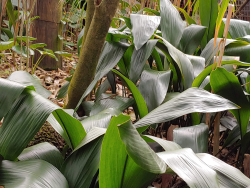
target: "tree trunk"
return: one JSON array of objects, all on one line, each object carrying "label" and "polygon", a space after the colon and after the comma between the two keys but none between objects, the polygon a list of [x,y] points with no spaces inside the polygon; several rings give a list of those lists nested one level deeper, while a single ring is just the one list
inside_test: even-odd
[{"label": "tree trunk", "polygon": [[[36,43],[44,43],[48,45],[44,48],[50,49],[54,51],[62,51],[62,40],[59,39],[58,35],[62,35],[63,26],[61,22],[62,16],[62,9],[63,3],[59,0],[37,0],[36,4],[34,8],[33,16],[39,16],[39,19],[36,19],[32,22],[34,23],[32,27],[31,28],[32,37],[33,37],[37,38]],[[41,62],[39,66],[42,68],[46,70],[55,70],[58,68],[62,68],[62,58],[58,56],[58,60],[57,62],[54,58],[47,56],[41,61]],[[35,53],[34,60],[34,64],[39,59],[40,55],[40,53],[36,51]]]},{"label": "tree trunk", "polygon": [[77,104],[84,92],[92,81],[94,77],[96,68],[100,54],[101,54],[102,48],[104,43],[112,20],[116,12],[116,10],[120,1],[118,0],[94,0],[89,0],[87,9],[92,6],[90,3],[94,3],[95,9],[93,17],[90,26],[86,35],[85,41],[81,49],[79,60],[77,67],[69,86],[68,95],[68,103],[66,104],[66,108],[75,108]]}]

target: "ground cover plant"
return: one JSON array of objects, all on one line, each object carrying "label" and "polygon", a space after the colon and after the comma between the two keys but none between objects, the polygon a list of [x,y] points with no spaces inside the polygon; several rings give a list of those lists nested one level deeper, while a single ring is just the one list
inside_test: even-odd
[{"label": "ground cover plant", "polygon": [[[201,25],[197,25],[195,20],[183,9],[173,6],[169,0],[158,0],[159,10],[145,8],[138,12],[134,6],[134,12],[129,17],[121,16],[112,20],[112,26],[109,30],[96,66],[94,78],[83,94],[75,109],[64,109],[47,99],[51,93],[44,88],[35,76],[23,71],[15,71],[6,79],[0,79],[0,119],[4,119],[0,129],[0,185],[6,187],[125,187],[148,187],[161,174],[171,174],[178,175],[186,184],[182,187],[246,187],[250,186],[250,180],[239,170],[215,157],[220,152],[217,147],[223,148],[233,146],[239,149],[239,158],[236,165],[241,168],[244,154],[248,151],[249,144],[249,68],[250,62],[248,53],[249,47],[250,23],[245,21],[227,18],[223,18],[228,6],[229,1],[222,1],[219,10],[217,1],[200,1],[196,3],[199,8]],[[65,147],[61,153],[57,148],[46,142],[29,147],[27,146],[45,122],[49,122],[54,129],[62,136],[66,143]],[[174,142],[150,135],[150,131],[156,131],[162,127],[162,123],[178,120],[186,125],[180,124],[181,128],[174,130]],[[58,93],[58,98],[65,98],[65,106],[67,106],[67,92],[75,74],[73,70],[66,83]],[[221,134],[225,139],[222,144],[216,134],[220,120],[226,128]],[[227,123],[231,118],[220,113],[228,110],[234,117],[234,122]],[[160,152],[152,150],[149,145],[153,143],[161,147]],[[133,109],[135,116],[132,120],[128,113],[129,109]],[[213,155],[208,154],[208,144],[214,148]],[[94,101],[85,101],[87,96],[94,94]],[[180,16],[179,9],[184,14],[185,20]],[[73,149],[70,154],[66,155],[68,148]],[[79,111],[84,112],[83,116],[79,118]],[[83,35],[79,35],[78,41],[82,40]],[[77,44],[80,53],[81,42]],[[68,57],[68,53],[58,52],[64,55]],[[118,87],[124,88],[120,94]],[[2,41],[0,46],[7,46]]]}]

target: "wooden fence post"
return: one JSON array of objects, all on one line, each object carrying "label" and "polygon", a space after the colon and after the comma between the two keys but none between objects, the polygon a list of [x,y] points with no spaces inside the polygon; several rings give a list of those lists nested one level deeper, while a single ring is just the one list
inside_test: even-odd
[{"label": "wooden fence post", "polygon": [[[47,49],[50,49],[54,51],[62,51],[62,49],[63,41],[59,38],[59,34],[62,37],[63,25],[61,22],[62,18],[62,11],[63,1],[61,0],[37,0],[36,4],[34,8],[33,16],[39,16],[39,18],[34,20],[32,25],[31,27],[31,31],[32,35],[30,36],[37,38],[36,43],[43,43],[47,44]],[[39,66],[40,67],[46,70],[54,70],[58,68],[62,68],[62,58],[58,56],[58,61],[57,61],[51,57],[47,56],[42,60],[42,61]],[[37,63],[36,62],[40,56],[40,53],[36,51],[35,54],[34,59],[34,63]]]}]

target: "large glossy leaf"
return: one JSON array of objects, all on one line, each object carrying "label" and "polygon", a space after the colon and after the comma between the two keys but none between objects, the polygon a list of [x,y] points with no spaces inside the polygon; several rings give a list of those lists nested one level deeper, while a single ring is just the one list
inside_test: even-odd
[{"label": "large glossy leaf", "polygon": [[244,188],[249,186],[250,184],[250,179],[248,178],[239,170],[211,155],[203,153],[199,154],[197,154],[198,157],[211,168],[216,171],[217,175],[220,185],[220,187],[226,188],[231,187]]},{"label": "large glossy leaf", "polygon": [[135,45],[135,49],[138,50],[149,40],[154,33],[160,24],[161,17],[159,16],[152,16],[137,14],[130,14],[130,18],[132,26],[133,41]]},{"label": "large glossy leaf", "polygon": [[250,55],[249,57],[250,44],[242,46],[234,46],[236,47],[232,46],[231,48],[231,45],[227,45],[229,46],[225,49],[225,55],[235,56],[239,56],[241,61],[248,62],[250,63]]},{"label": "large glossy leaf", "polygon": [[116,70],[111,70],[115,73],[120,77],[127,86],[128,88],[132,93],[134,97],[139,113],[139,114],[141,118],[148,114],[148,111],[146,103],[143,97],[137,88],[132,81],[127,78],[119,72]]},{"label": "large glossy leaf", "polygon": [[[140,137],[137,131],[132,126],[129,116],[121,115],[117,117],[113,117],[108,128],[103,140],[101,158],[100,163],[99,178],[100,188],[109,187],[142,187],[145,183],[145,177],[147,182],[153,179],[157,174],[150,173],[144,170],[135,163],[134,160],[132,160],[136,158],[140,159],[136,155],[132,155],[131,152],[135,152],[138,153],[138,148],[132,150],[131,143],[133,146],[132,140],[135,141],[142,144],[140,151],[143,152],[139,155],[144,155],[143,158],[144,163],[146,161],[144,168],[148,168],[151,167],[157,171],[158,171],[157,163],[154,163],[155,160],[161,162],[162,160],[158,158],[144,141]],[[133,159],[127,154],[128,151],[133,157]],[[166,168],[166,166],[163,162],[163,168]],[[131,135],[131,137],[133,139],[129,141]],[[152,159],[152,155],[156,157]],[[144,152],[150,152],[146,154]],[[149,165],[153,163],[153,166]],[[150,161],[147,160],[150,159]]]},{"label": "large glossy leaf", "polygon": [[193,54],[200,44],[203,37],[205,33],[207,28],[203,26],[198,25],[194,25],[192,24],[184,29],[184,31],[182,35],[182,37],[178,46],[178,50],[179,48],[183,53],[192,55]]},{"label": "large glossy leaf", "polygon": [[14,44],[14,41],[1,41],[0,44],[0,51],[2,51],[7,50],[12,48]]},{"label": "large glossy leaf", "polygon": [[107,128],[109,124],[112,117],[112,116],[117,115],[118,115],[122,112],[116,109],[110,108],[109,108],[95,115],[89,117],[81,121],[81,122],[83,126],[87,133],[88,132],[94,127],[105,128]]},{"label": "large glossy leaf", "polygon": [[95,94],[95,100],[99,100],[104,92],[105,92],[111,87],[109,82],[107,78],[98,88]]},{"label": "large glossy leaf", "polygon": [[36,89],[32,86],[25,86],[18,83],[9,81],[10,80],[0,78],[0,91],[1,89],[0,96],[0,120],[7,114],[11,107],[13,103],[26,88],[29,89],[34,90]]},{"label": "large glossy leaf", "polygon": [[104,137],[102,145],[102,149],[100,161],[99,176],[99,184],[100,188],[113,187],[122,187],[122,183],[123,175],[126,164],[127,156],[128,158],[126,151],[125,146],[121,140],[119,135],[119,131],[117,127],[117,125],[123,124],[129,120],[130,119],[126,116],[121,116],[120,118],[114,117],[111,121],[108,129]]},{"label": "large glossy leaf", "polygon": [[[203,83],[204,79],[208,78],[207,76],[211,73],[214,65],[213,64],[209,66],[204,69],[195,79],[192,85],[192,87],[200,87]],[[246,66],[250,66],[250,63],[247,63],[239,61],[234,60],[231,60],[227,61],[222,61],[221,64],[223,68],[226,65],[233,65]],[[216,66],[218,64],[215,64],[215,68]]]},{"label": "large glossy leaf", "polygon": [[191,149],[185,148],[187,149],[183,149],[172,151],[168,151],[157,153],[159,157],[163,159],[171,169],[183,179],[189,186],[190,187],[211,188],[211,187],[215,188],[219,188],[219,185],[215,171],[211,169],[199,159]]},{"label": "large glossy leaf", "polygon": [[[65,132],[69,135],[72,147],[76,147],[86,134],[86,133],[80,122],[60,109],[60,107],[33,91],[29,90],[22,93],[19,97],[14,103],[8,113],[4,118],[3,124],[0,129],[0,152],[2,156],[6,159],[15,160],[22,151],[39,130],[46,120],[53,111],[58,121],[60,121],[63,128]],[[13,89],[12,92],[16,92]]]},{"label": "large glossy leaf", "polygon": [[[127,49],[128,47],[128,45],[124,43],[118,42],[105,42],[101,55],[99,59],[98,64],[96,69],[96,73],[100,72],[103,70],[108,68],[111,69],[117,64]],[[105,75],[104,73],[103,77]]]},{"label": "large glossy leaf", "polygon": [[131,57],[131,62],[129,68],[128,66],[129,74],[129,78],[132,82],[137,83],[138,80],[149,57],[152,53],[158,41],[158,40],[153,39],[155,40],[150,40],[142,47],[138,50],[134,49],[133,53]]},{"label": "large glossy leaf", "polygon": [[173,141],[178,144],[183,148],[190,148],[196,153],[204,153],[208,152],[208,127],[207,125],[202,123],[203,124],[196,125],[194,126],[177,128],[173,130]]},{"label": "large glossy leaf", "polygon": [[126,162],[126,166],[124,170],[124,177],[122,186],[123,188],[138,187],[147,187],[158,175],[147,171],[138,166],[130,157],[128,157]]},{"label": "large glossy leaf", "polygon": [[66,179],[58,169],[49,163],[45,161],[36,159],[37,160],[19,161],[21,162],[2,161],[0,171],[1,176],[0,177],[0,185],[1,185],[7,188],[27,187],[46,188],[67,188],[69,187],[68,183]]},{"label": "large glossy leaf", "polygon": [[142,136],[142,138],[147,142],[156,142],[160,145],[161,145],[164,150],[167,151],[172,151],[181,149],[181,145],[180,147],[177,143],[170,141],[166,140],[156,137],[148,135]]},{"label": "large glossy leaf", "polygon": [[21,161],[25,161],[35,159],[40,159],[46,161],[59,169],[60,169],[64,159],[59,150],[54,146],[47,142],[44,142],[24,149],[22,153],[18,156],[18,159]]},{"label": "large glossy leaf", "polygon": [[99,80],[109,72],[120,60],[124,54],[128,47],[128,45],[124,43],[116,42],[105,42],[102,52],[101,56],[100,56],[96,70],[95,77],[94,79],[85,91],[78,103],[77,107],[76,107],[75,111],[78,109],[81,104],[83,100],[93,89],[98,81]]},{"label": "large glossy leaf", "polygon": [[[203,50],[200,56],[204,57],[206,61],[205,60],[205,65],[207,66],[213,64],[214,60],[214,56],[216,55],[218,48],[219,43],[221,39],[222,38],[217,38],[216,43],[215,49],[214,46],[214,39],[211,39],[204,49]],[[231,43],[236,41],[232,39],[227,39],[226,42],[225,46],[226,46]]]},{"label": "large glossy leaf", "polygon": [[171,71],[157,71],[153,70],[149,67],[146,66],[146,67],[142,73],[140,83],[138,88],[142,95],[147,105],[149,111],[151,111],[160,105],[163,101],[167,93],[171,75]]},{"label": "large glossy leaf", "polygon": [[199,13],[200,17],[201,25],[205,26],[208,28],[206,33],[203,39],[202,44],[202,48],[204,48],[208,42],[209,41],[214,37],[215,28],[216,26],[216,22],[218,14],[218,1],[216,0],[199,0]]},{"label": "large glossy leaf", "polygon": [[92,107],[91,111],[90,112],[90,116],[95,115],[104,110],[109,108],[113,108],[118,110],[122,112],[123,111],[134,104],[134,99],[125,97],[117,96],[115,96],[111,94],[104,94],[106,93],[102,94],[99,100],[95,102],[95,103]]},{"label": "large glossy leaf", "polygon": [[154,152],[144,140],[140,136],[138,132],[132,124],[130,120],[129,118],[129,120],[118,126],[117,126],[119,131],[120,137],[125,146],[128,155],[132,158],[135,163],[145,170],[156,174],[164,173],[166,170],[166,165]]},{"label": "large glossy leaf", "polygon": [[206,91],[202,89],[194,88],[190,88],[167,102],[161,105],[133,125],[141,131],[146,129],[151,124],[164,122],[172,120],[183,115],[195,112],[203,112],[201,113],[210,112],[216,112],[223,111],[229,109],[238,109],[237,105],[226,99],[219,96]]},{"label": "large glossy leaf", "polygon": [[90,131],[73,152],[66,160],[61,170],[67,179],[70,187],[89,187],[91,183],[93,178],[98,170],[99,166],[101,150],[101,148],[103,137],[103,133],[104,135],[106,131],[107,130],[98,128],[95,128]]},{"label": "large glossy leaf", "polygon": [[193,66],[194,74],[195,79],[205,68],[205,60],[204,58],[199,56],[195,56],[187,55],[188,58]]},{"label": "large glossy leaf", "polygon": [[245,41],[249,43],[250,43],[250,35],[247,35],[245,36],[237,39],[243,40],[241,41]]},{"label": "large glossy leaf", "polygon": [[181,39],[183,32],[185,24],[182,19],[179,13],[175,7],[174,7],[170,1],[171,0],[160,0],[160,5],[161,25],[161,30],[163,38],[165,39],[171,44],[176,47],[177,47]]},{"label": "large glossy leaf", "polygon": [[237,77],[232,73],[230,73],[223,68],[218,68],[210,74],[210,83],[212,88],[214,92],[215,93],[233,102],[241,107],[240,109],[236,110],[231,110],[231,112],[236,118],[241,128],[242,136],[246,133],[247,127],[249,120],[250,112],[249,103],[244,94],[240,84]]},{"label": "large glossy leaf", "polygon": [[[250,23],[247,21],[236,19],[231,19],[230,22],[229,28],[229,32],[232,38],[234,39],[238,38],[243,37],[250,34]],[[225,19],[224,17],[223,22],[226,23],[226,18]]]},{"label": "large glossy leaf", "polygon": [[[12,50],[18,54],[23,56],[27,58],[27,53],[28,55],[27,51],[27,47],[25,46],[20,47],[22,46],[20,45],[16,45],[12,47]],[[29,49],[29,55],[34,55],[34,51],[31,49]]]},{"label": "large glossy leaf", "polygon": [[158,43],[157,47],[158,47],[167,55],[169,54],[173,59],[174,61],[175,69],[179,70],[181,75],[182,80],[184,87],[184,89],[188,89],[191,86],[194,79],[194,72],[193,67],[190,61],[186,55],[176,48],[169,43],[169,42],[162,38],[158,36],[158,38],[161,38],[163,42],[163,45],[162,43]]},{"label": "large glossy leaf", "polygon": [[38,93],[46,98],[48,98],[51,94],[51,92],[44,88],[39,80],[36,79],[27,72],[25,71],[14,71],[8,78],[8,80],[16,82],[21,84],[25,86],[34,86],[35,89],[37,93]]}]

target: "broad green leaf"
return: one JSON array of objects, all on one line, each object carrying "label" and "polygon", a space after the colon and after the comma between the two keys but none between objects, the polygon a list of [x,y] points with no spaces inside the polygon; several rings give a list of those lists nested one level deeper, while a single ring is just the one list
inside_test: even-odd
[{"label": "broad green leaf", "polygon": [[188,58],[193,66],[194,74],[194,76],[195,78],[200,75],[201,72],[204,71],[205,67],[205,60],[204,58],[199,56],[195,56],[187,55]]},{"label": "broad green leaf", "polygon": [[227,187],[244,188],[249,186],[250,184],[250,179],[245,176],[241,171],[226,163],[211,155],[203,153],[199,154],[197,154],[198,157],[212,169],[216,171],[217,175],[220,185],[220,187],[227,188]]},{"label": "broad green leaf", "polygon": [[111,35],[116,38],[129,39],[130,39],[131,35],[131,32],[126,30],[122,31],[121,31],[118,29],[114,28],[110,28],[108,34],[109,35]]},{"label": "broad green leaf", "polygon": [[164,70],[163,65],[164,60],[163,58],[163,62],[161,56],[162,54],[160,55],[161,52],[157,51],[157,49],[155,48],[152,53],[153,54],[151,54],[155,61],[157,68],[158,71],[163,71]]},{"label": "broad green leaf", "polygon": [[137,105],[138,111],[139,109],[139,114],[141,118],[148,114],[148,111],[146,103],[144,99],[143,98],[143,97],[137,88],[132,81],[127,78],[119,72],[118,71],[113,69],[112,71],[118,75],[124,82],[127,86],[128,88],[132,93],[134,97],[135,101]]},{"label": "broad green leaf", "polygon": [[122,186],[123,188],[134,187],[146,187],[151,183],[152,183],[155,178],[157,178],[158,175],[147,171],[138,166],[129,156],[126,162],[126,166],[124,172],[123,184]]},{"label": "broad green leaf", "polygon": [[[204,57],[206,61],[205,60],[205,65],[207,66],[213,64],[214,60],[214,55],[215,57],[218,49],[219,42],[221,41],[221,38],[217,38],[215,50],[214,48],[213,50],[214,46],[214,39],[211,39],[204,49],[203,49],[201,54],[200,56]],[[236,42],[235,40],[231,39],[227,39],[226,42],[225,46],[226,46],[231,43]],[[238,41],[237,42],[238,44]]]},{"label": "broad green leaf", "polygon": [[41,55],[47,55],[53,58],[57,61],[58,61],[58,58],[57,58],[52,50],[46,49],[44,47],[44,51],[43,51],[36,49]]},{"label": "broad green leaf", "polygon": [[194,88],[190,88],[180,94],[152,111],[133,125],[140,130],[141,133],[144,129],[145,131],[149,124],[150,125],[156,123],[160,123],[172,120],[183,115],[195,112],[200,112],[204,113],[217,112],[223,111],[229,109],[238,109],[238,106],[226,99],[218,95],[213,94],[202,89]]},{"label": "broad green leaf", "polygon": [[246,35],[246,36],[238,38],[236,39],[240,40],[245,41],[249,43],[250,43],[250,35]]},{"label": "broad green leaf", "polygon": [[[16,45],[12,47],[12,50],[18,54],[23,56],[27,58],[27,47],[25,46],[20,47],[22,46],[20,45]],[[34,55],[34,51],[31,49],[29,49],[29,55],[33,56]]]},{"label": "broad green leaf", "polygon": [[[195,79],[192,85],[192,87],[200,87],[203,82],[212,71],[214,65],[213,64],[209,66],[204,69]],[[226,65],[233,65],[246,66],[250,66],[250,63],[247,63],[239,61],[234,60],[230,60],[228,61],[223,61],[221,62],[222,66],[222,67]],[[217,64],[216,62],[215,66],[215,68]]]},{"label": "broad green leaf", "polygon": [[0,177],[0,185],[1,185],[7,188],[27,187],[46,188],[67,188],[69,187],[68,183],[66,179],[58,169],[49,163],[45,161],[36,159],[37,160],[32,160],[16,162],[7,161],[7,160],[2,161],[0,171],[1,176]]},{"label": "broad green leaf", "polygon": [[[135,128],[132,124],[130,120],[126,122],[117,126],[119,131],[120,137],[120,138],[125,145],[126,151],[130,158],[132,158],[135,163],[143,169],[152,173],[159,174],[165,173],[167,167],[166,165],[155,153],[143,139]],[[116,118],[118,118],[125,115],[121,115]]]},{"label": "broad green leaf", "polygon": [[98,101],[102,95],[104,93],[111,87],[109,82],[107,78],[98,88],[95,94],[95,100]]},{"label": "broad green leaf", "polygon": [[216,172],[208,167],[204,162],[199,159],[191,149],[187,148],[185,149],[181,149],[173,151],[168,151],[157,153],[160,158],[164,160],[169,167],[177,174],[187,183],[189,187],[211,188],[219,188],[219,184],[217,178]]},{"label": "broad green leaf", "polygon": [[142,95],[147,105],[149,111],[151,111],[160,105],[163,101],[164,100],[168,90],[171,75],[171,71],[157,71],[153,70],[149,67],[145,66],[146,67],[142,73],[138,89]]},{"label": "broad green leaf", "polygon": [[1,27],[1,31],[5,33],[7,34],[5,35],[7,35],[9,39],[8,40],[13,38],[13,35],[10,29]]},{"label": "broad green leaf", "polygon": [[[109,187],[142,187],[144,186],[155,178],[157,174],[150,173],[144,170],[136,164],[132,158],[128,156],[125,146],[123,141],[130,140],[129,139],[130,136],[124,135],[124,136],[129,138],[125,138],[120,134],[127,134],[124,132],[129,131],[129,127],[127,130],[125,124],[129,124],[132,126],[129,116],[121,115],[117,117],[113,117],[106,133],[103,140],[101,156],[100,164],[99,177],[100,188]],[[145,168],[149,168],[148,164],[152,163],[156,160],[161,161],[153,152],[147,145],[145,141],[141,140],[140,135],[133,127],[130,127],[134,130],[131,131],[133,138],[140,140],[139,142],[143,144],[142,148],[143,148],[142,152],[151,151],[142,157],[145,157],[144,161],[151,158],[152,155],[156,157],[150,161],[146,164]],[[119,127],[124,125],[125,127],[119,129]],[[152,168],[156,168],[154,163]],[[127,143],[127,147],[131,144]],[[163,166],[167,167],[163,162]],[[131,152],[131,148],[130,150],[127,152]],[[120,139],[123,137],[124,140]]]},{"label": "broad green leaf", "polygon": [[170,1],[171,0],[160,0],[160,5],[161,25],[161,30],[163,38],[165,39],[171,44],[176,47],[177,47],[181,39],[181,35],[182,36],[185,24],[182,19],[179,13],[175,7],[174,7]]},{"label": "broad green leaf", "polygon": [[83,100],[93,89],[98,81],[99,80],[109,72],[113,67],[117,65],[117,64],[120,60],[124,54],[128,47],[128,45],[123,43],[117,42],[105,42],[102,52],[101,56],[100,56],[96,70],[95,77],[94,79],[84,93],[81,98],[75,110],[76,111],[79,107],[81,104]]},{"label": "broad green leaf", "polygon": [[[79,121],[73,117],[73,112],[75,112],[71,109],[59,109],[57,110],[52,113],[53,115],[60,124],[66,134],[67,134],[69,139],[70,139],[70,143],[67,144],[73,148],[71,149],[74,149],[86,135],[86,132],[82,126],[80,121]],[[55,130],[57,130],[56,128]]]},{"label": "broad green leaf", "polygon": [[208,28],[206,32],[202,41],[202,49],[204,49],[206,45],[214,36],[216,26],[216,22],[218,14],[218,1],[216,0],[199,0],[199,13],[201,24],[202,25]]},{"label": "broad green leaf", "polygon": [[24,36],[20,37],[22,36],[17,36],[16,39],[18,42],[19,44],[21,41],[21,40],[26,43],[27,43],[27,37],[31,43],[33,41],[38,39],[36,39],[36,38]]},{"label": "broad green leaf", "polygon": [[100,158],[102,141],[103,139],[103,134],[105,134],[105,129],[95,128],[90,131],[73,152],[66,160],[61,170],[64,175],[67,179],[70,187],[89,187],[91,183],[93,178],[97,172],[99,167]]},{"label": "broad green leaf", "polygon": [[245,62],[249,62],[250,64],[250,55],[249,57],[250,44],[242,46],[231,47],[231,45],[227,45],[229,46],[225,49],[225,55],[236,56],[240,56],[240,60]]},{"label": "broad green leaf", "polygon": [[193,25],[193,24],[184,29],[184,31],[182,35],[182,37],[178,46],[178,50],[179,48],[183,53],[192,55],[198,47],[199,46],[204,35],[206,31],[206,27],[198,25]]},{"label": "broad green leaf", "polygon": [[70,82],[67,81],[61,88],[58,93],[57,97],[58,99],[62,99],[62,98],[66,97],[70,83]]},{"label": "broad green leaf", "polygon": [[8,0],[4,1],[5,3],[7,1],[6,8],[6,9],[9,19],[9,20],[12,25],[14,29],[16,25],[16,20],[15,16],[14,11],[11,0]]},{"label": "broad green leaf", "polygon": [[161,17],[159,16],[152,16],[136,14],[130,14],[130,18],[132,26],[133,41],[135,45],[135,49],[138,50],[149,40],[156,30],[160,24]]},{"label": "broad green leaf", "polygon": [[7,50],[12,48],[14,44],[14,41],[5,41],[7,42],[1,41],[0,44],[0,51],[2,51]]},{"label": "broad green leaf", "polygon": [[46,44],[42,43],[34,43],[36,44],[31,44],[29,47],[34,50],[38,48],[43,48],[47,46]]},{"label": "broad green leaf", "polygon": [[[232,38],[234,39],[246,36],[246,35],[250,35],[250,23],[247,21],[236,19],[231,19],[230,22],[229,28],[229,32]],[[223,19],[224,23],[226,23],[226,19],[225,18]]]},{"label": "broad green leaf", "polygon": [[67,52],[61,51],[58,51],[54,52],[54,53],[59,55],[63,57],[71,57],[73,54]]},{"label": "broad green leaf", "polygon": [[148,135],[143,135],[142,137],[145,141],[150,142],[156,142],[160,145],[161,145],[164,150],[167,151],[172,151],[181,149],[181,148],[177,143],[170,141],[166,140],[156,137]]},{"label": "broad green leaf", "polygon": [[37,93],[38,93],[44,97],[47,98],[51,95],[51,92],[46,89],[42,86],[41,82],[36,79],[31,75],[28,72],[24,71],[16,71],[12,73],[7,79],[11,81],[19,83],[25,86],[34,86],[35,89]]},{"label": "broad green leaf", "polygon": [[72,148],[76,147],[86,134],[86,133],[80,122],[60,109],[60,107],[56,105],[51,101],[46,99],[35,92],[30,90],[29,90],[22,93],[19,97],[14,103],[8,113],[4,118],[3,124],[0,129],[0,154],[6,159],[15,160],[39,130],[46,120],[51,113],[54,112],[54,115],[57,115],[57,119],[61,124],[69,136],[71,142]]},{"label": "broad green leaf", "polygon": [[28,89],[34,90],[36,89],[32,86],[25,86],[20,84],[16,82],[12,82],[6,79],[4,79],[0,78],[0,116],[1,121],[2,119],[8,112],[11,109],[12,105],[14,102],[25,89],[30,90]]},{"label": "broad green leaf", "polygon": [[134,104],[134,99],[125,97],[117,96],[115,96],[111,94],[107,94],[103,93],[100,98],[100,99],[96,101],[92,108],[90,112],[90,116],[95,115],[104,110],[109,108],[113,108],[118,110],[122,112],[126,109]]},{"label": "broad green leaf", "polygon": [[87,119],[82,120],[81,122],[83,126],[87,133],[94,127],[104,128],[108,128],[108,126],[113,115],[118,115],[122,112],[116,109],[111,108],[104,110],[97,114],[86,118]]},{"label": "broad green leaf", "polygon": [[158,43],[157,46],[158,47],[163,51],[165,55],[169,55],[168,54],[172,57],[174,61],[173,63],[175,67],[175,69],[179,70],[181,75],[180,74],[184,87],[184,89],[188,89],[192,85],[194,78],[194,72],[193,67],[190,61],[186,55],[176,48],[169,43],[169,42],[162,38],[158,36],[157,37],[161,39],[162,39],[163,43]]},{"label": "broad green leaf", "polygon": [[243,138],[247,130],[247,126],[249,121],[250,112],[249,103],[245,95],[244,94],[240,84],[237,77],[232,73],[230,73],[223,68],[218,68],[210,74],[210,83],[214,93],[215,93],[233,102],[241,107],[240,109],[235,110],[231,110],[231,112],[236,118],[241,128],[241,132]]},{"label": "broad green leaf", "polygon": [[110,123],[106,133],[104,137],[102,145],[100,162],[99,173],[99,186],[100,188],[115,187],[122,187],[122,180],[124,175],[124,171],[126,166],[126,162],[128,157],[126,151],[125,146],[120,138],[119,131],[117,127],[117,126],[127,122],[128,120],[129,122],[130,117],[126,116],[119,116],[117,117],[113,117]]},{"label": "broad green leaf", "polygon": [[63,158],[63,157],[59,150],[54,146],[47,142],[43,142],[43,143],[38,144],[24,149],[20,155],[18,157],[19,160],[22,161],[26,161],[36,159],[40,159],[46,161],[56,167],[60,170],[62,164],[64,159]]},{"label": "broad green leaf", "polygon": [[129,79],[134,83],[136,83],[138,80],[149,57],[152,53],[158,41],[159,40],[149,40],[145,45],[138,50],[134,49],[133,53],[131,57],[131,62],[129,68],[128,66],[129,74]]},{"label": "broad green leaf", "polygon": [[207,125],[202,123],[203,124],[196,125],[194,126],[177,128],[173,130],[173,141],[178,144],[183,148],[191,148],[194,152],[195,153],[204,153],[208,152],[208,127]]}]

